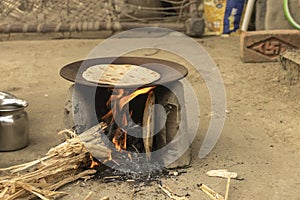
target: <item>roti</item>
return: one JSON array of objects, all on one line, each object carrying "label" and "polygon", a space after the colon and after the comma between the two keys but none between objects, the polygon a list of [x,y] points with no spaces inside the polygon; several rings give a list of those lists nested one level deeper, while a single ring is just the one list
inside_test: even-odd
[{"label": "roti", "polygon": [[160,74],[152,70],[140,66],[128,64],[100,64],[98,65],[92,66],[88,68],[83,72],[82,77],[86,80],[90,82],[118,86],[142,85],[148,84],[160,79]]}]

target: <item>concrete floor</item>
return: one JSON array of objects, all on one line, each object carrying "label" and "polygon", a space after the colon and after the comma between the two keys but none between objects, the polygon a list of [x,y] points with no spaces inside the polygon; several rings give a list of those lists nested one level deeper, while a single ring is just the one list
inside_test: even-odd
[{"label": "concrete floor", "polygon": [[[236,171],[245,181],[232,181],[230,193],[230,199],[299,199],[300,184],[299,157],[300,140],[299,136],[300,120],[299,84],[294,86],[288,86],[284,81],[282,67],[277,63],[247,64],[241,63],[239,56],[239,37],[228,38],[208,37],[197,41],[201,45],[205,47],[216,63],[222,75],[227,95],[227,115],[222,135],[213,151],[203,159],[199,159],[197,155],[207,129],[208,123],[211,115],[209,94],[202,78],[191,71],[188,78],[200,97],[199,103],[201,110],[201,126],[193,145],[193,160],[192,165],[187,174],[180,176],[177,180],[163,179],[165,183],[179,193],[190,194],[189,199],[208,199],[202,192],[198,190],[196,184],[204,182],[224,194],[226,180],[206,177],[205,172],[212,169],[227,168],[232,171]],[[29,102],[28,112],[30,121],[30,145],[24,149],[13,152],[0,152],[0,167],[5,167],[37,159],[45,155],[48,150],[62,141],[57,132],[64,129],[63,120],[63,112],[67,91],[71,83],[59,77],[59,69],[66,64],[85,58],[90,51],[99,43],[102,39],[58,40],[18,40],[4,41],[0,43],[0,90],[10,92]],[[112,199],[128,199],[132,193],[132,187],[139,187],[140,191],[135,194],[135,199],[167,199],[153,184],[148,186],[134,186],[127,182],[106,184],[94,179],[87,182],[70,184],[63,189],[71,194],[63,199],[83,199],[91,191],[93,192],[92,199],[108,196]],[[176,61],[184,64],[187,62],[179,58],[175,58],[164,52],[160,52],[151,56]],[[131,53],[138,56],[146,56],[144,52]]]}]

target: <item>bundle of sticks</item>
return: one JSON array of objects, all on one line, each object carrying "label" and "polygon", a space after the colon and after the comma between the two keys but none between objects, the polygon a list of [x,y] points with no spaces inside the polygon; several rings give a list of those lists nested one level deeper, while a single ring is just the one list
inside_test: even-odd
[{"label": "bundle of sticks", "polygon": [[[68,194],[56,190],[69,183],[79,179],[90,179],[96,172],[96,170],[89,167],[92,161],[90,152],[86,148],[87,141],[89,141],[89,145],[93,144],[92,138],[96,138],[95,134],[99,134],[99,124],[78,136],[71,131],[66,130],[61,132],[59,132],[69,136],[64,143],[50,149],[46,156],[34,161],[19,165],[0,169],[0,199],[4,199],[9,200],[18,199],[22,197],[33,198],[36,196],[44,200],[53,199]],[[96,156],[104,159],[110,154],[110,150],[100,143],[98,143],[101,147],[101,152]]]}]

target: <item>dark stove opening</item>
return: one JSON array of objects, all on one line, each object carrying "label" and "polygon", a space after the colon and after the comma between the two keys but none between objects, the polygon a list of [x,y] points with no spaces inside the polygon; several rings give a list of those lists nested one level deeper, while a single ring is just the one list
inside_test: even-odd
[{"label": "dark stove opening", "polygon": [[[144,94],[141,94],[132,99],[129,103],[128,110],[124,111],[129,113],[128,125],[122,127],[123,130],[127,132],[127,136],[126,140],[127,146],[126,150],[130,152],[134,152],[145,153],[145,149],[143,141],[143,120],[146,101],[147,101],[148,93]],[[110,98],[113,93],[113,89],[105,88],[100,88],[100,87],[96,89],[95,102],[95,107],[98,123],[105,122],[108,126],[106,133],[111,142],[116,133],[118,128],[120,128],[117,123],[111,121],[115,121],[111,115],[109,118],[103,119],[112,109],[112,105],[108,104]],[[124,89],[128,95],[134,92],[136,90],[130,89]],[[154,142],[152,146],[152,150],[156,150],[157,144]],[[155,96],[155,89],[157,88],[153,89]],[[154,135],[153,141],[155,141],[155,137]]]}]

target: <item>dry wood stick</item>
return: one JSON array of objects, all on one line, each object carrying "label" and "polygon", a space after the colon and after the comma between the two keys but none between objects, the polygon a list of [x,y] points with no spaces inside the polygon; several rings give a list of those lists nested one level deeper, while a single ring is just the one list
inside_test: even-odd
[{"label": "dry wood stick", "polygon": [[87,179],[91,177],[90,175],[92,175],[96,173],[96,170],[88,170],[84,171],[78,174],[67,178],[53,185],[52,185],[46,189],[51,190],[56,190],[63,186],[63,185],[67,185],[66,184],[74,181],[81,178],[86,177]]},{"label": "dry wood stick", "polygon": [[227,183],[225,196],[225,200],[228,200],[229,189],[230,185],[230,181],[231,177],[229,176],[228,175]]},{"label": "dry wood stick", "polygon": [[137,190],[133,189],[130,199],[131,200],[133,200],[135,195],[136,191]]},{"label": "dry wood stick", "polygon": [[36,195],[42,199],[47,200],[45,199],[49,199],[45,197],[47,196],[52,197],[59,195],[64,195],[68,194],[64,192],[59,192],[46,190],[44,189],[42,190],[29,184],[24,182],[19,181],[15,183],[27,191]]},{"label": "dry wood stick", "polygon": [[6,187],[0,194],[0,199],[4,197],[5,193],[8,191],[8,187]]},{"label": "dry wood stick", "polygon": [[[59,145],[50,149],[46,156],[40,159],[20,165],[18,165],[2,169],[1,170],[9,175],[0,178],[0,181],[1,199],[11,200],[19,198],[21,196],[31,196],[30,193],[40,198],[45,200],[64,193],[51,191],[57,189],[66,184],[80,178],[90,178],[97,170],[88,170],[81,172],[77,169],[81,166],[86,166],[89,159],[89,151],[84,147],[84,143],[76,136],[72,136],[74,137]],[[102,157],[108,158],[107,152],[108,150],[104,145],[104,148],[100,145],[104,144],[100,138],[100,144],[96,143],[102,147],[99,149],[105,152]],[[87,136],[94,133],[93,137],[100,134],[94,129],[83,136]],[[29,172],[26,171],[32,169],[34,170]],[[99,126],[96,130],[99,131]],[[38,188],[35,186],[39,184]],[[73,132],[67,132],[70,134]]]},{"label": "dry wood stick", "polygon": [[19,197],[24,195],[24,193],[25,195],[27,191],[23,189],[20,190],[11,195],[7,197],[5,197],[5,200],[13,200],[18,198]]},{"label": "dry wood stick", "polygon": [[201,190],[211,198],[211,199],[216,200],[224,200],[224,197],[210,188],[204,184],[200,184],[200,186],[199,186]]},{"label": "dry wood stick", "polygon": [[86,200],[90,199],[90,197],[91,197],[93,192],[91,190],[88,195],[83,199]]},{"label": "dry wood stick", "polygon": [[35,165],[40,163],[53,157],[55,155],[50,155],[52,156],[47,156],[37,160],[29,162],[22,164],[9,167],[5,168],[0,168],[0,171],[10,171],[10,173],[14,173],[25,170]]},{"label": "dry wood stick", "polygon": [[185,197],[179,196],[173,193],[173,191],[171,191],[171,189],[164,185],[162,185],[158,184],[158,185],[168,197],[174,200],[187,200],[187,198]]},{"label": "dry wood stick", "polygon": [[[65,160],[60,160],[54,164],[47,166],[47,165],[35,171],[22,176],[18,176],[12,179],[14,181],[22,180],[23,179],[27,179],[27,181],[31,181],[33,179],[38,180],[36,179],[40,179],[43,177],[52,175],[56,174],[60,171],[65,170],[70,170],[74,169],[74,166],[70,165],[67,164],[69,164],[76,161],[81,160],[85,158],[85,155],[81,154],[77,156],[75,156],[67,161]],[[59,167],[64,167],[62,168]]]}]

